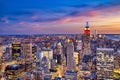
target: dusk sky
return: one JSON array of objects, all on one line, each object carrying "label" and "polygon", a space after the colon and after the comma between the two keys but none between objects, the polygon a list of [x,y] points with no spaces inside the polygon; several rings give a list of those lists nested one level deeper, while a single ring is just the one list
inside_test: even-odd
[{"label": "dusk sky", "polygon": [[88,21],[89,21],[89,25],[91,29],[92,33],[96,29],[98,33],[105,33],[110,34],[108,33],[120,34],[120,0],[0,0],[0,34],[44,34],[52,34],[56,33],[56,34],[60,33],[64,34],[69,33],[83,33],[83,29],[85,26],[85,22]]}]

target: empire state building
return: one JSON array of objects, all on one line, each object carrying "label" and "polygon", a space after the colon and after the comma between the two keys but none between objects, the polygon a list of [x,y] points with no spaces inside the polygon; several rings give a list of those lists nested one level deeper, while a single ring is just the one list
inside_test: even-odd
[{"label": "empire state building", "polygon": [[88,22],[86,22],[86,25],[84,29],[84,43],[83,48],[84,46],[83,54],[91,54],[90,45],[90,30]]}]

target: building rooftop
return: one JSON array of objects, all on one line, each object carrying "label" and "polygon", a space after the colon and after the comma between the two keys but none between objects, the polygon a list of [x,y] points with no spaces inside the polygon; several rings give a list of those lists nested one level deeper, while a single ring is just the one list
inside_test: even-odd
[{"label": "building rooftop", "polygon": [[24,67],[24,65],[20,64],[15,64],[11,65],[8,65],[5,70],[16,70],[20,69]]},{"label": "building rooftop", "polygon": [[100,50],[105,51],[114,51],[114,49],[112,48],[97,48],[97,50],[99,50],[102,51]]}]

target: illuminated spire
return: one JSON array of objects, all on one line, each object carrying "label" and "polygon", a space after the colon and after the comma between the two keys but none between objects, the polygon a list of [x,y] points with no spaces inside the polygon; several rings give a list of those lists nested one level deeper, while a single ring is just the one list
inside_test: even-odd
[{"label": "illuminated spire", "polygon": [[86,24],[86,28],[89,28],[89,25],[87,20]]}]

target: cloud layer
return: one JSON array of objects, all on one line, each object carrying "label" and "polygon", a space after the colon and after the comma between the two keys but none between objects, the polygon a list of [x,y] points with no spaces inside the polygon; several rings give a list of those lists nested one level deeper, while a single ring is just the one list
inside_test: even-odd
[{"label": "cloud layer", "polygon": [[0,33],[12,34],[19,34],[17,33],[24,34],[29,33],[33,34],[48,33],[82,33],[85,25],[85,23],[87,20],[89,21],[92,32],[95,30],[93,29],[97,29],[99,33],[108,33],[120,33],[120,27],[119,29],[120,23],[120,1],[115,2],[115,0],[91,0],[93,1],[87,0],[59,0],[61,1],[55,0],[41,0],[17,0],[3,0],[5,1],[0,1],[1,8],[0,9]]}]

